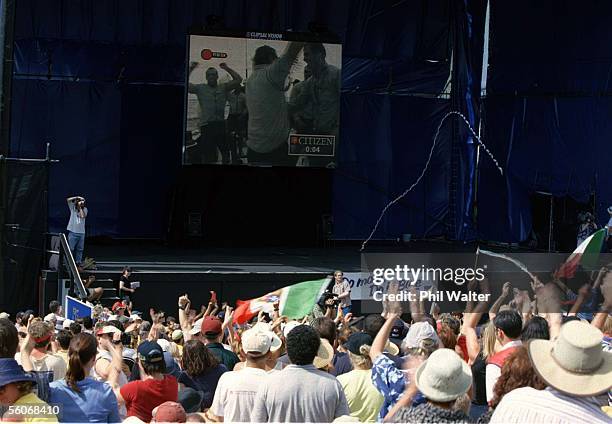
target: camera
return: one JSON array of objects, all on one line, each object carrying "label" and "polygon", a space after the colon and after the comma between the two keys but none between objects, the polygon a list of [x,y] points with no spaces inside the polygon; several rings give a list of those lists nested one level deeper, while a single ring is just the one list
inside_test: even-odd
[{"label": "camera", "polygon": [[329,290],[326,290],[322,295],[319,301],[319,305],[323,308],[328,307],[332,307],[337,308],[340,302],[340,299],[338,299],[338,295],[334,293]]}]

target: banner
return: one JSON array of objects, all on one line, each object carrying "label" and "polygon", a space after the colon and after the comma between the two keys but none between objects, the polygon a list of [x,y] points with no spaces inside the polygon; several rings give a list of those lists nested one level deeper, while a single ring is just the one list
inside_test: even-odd
[{"label": "banner", "polygon": [[[389,285],[385,283],[381,285],[377,285],[373,283],[373,279],[371,273],[344,273],[344,280],[349,282],[351,289],[351,300],[372,300],[374,292],[381,291],[384,293],[388,292]],[[435,280],[417,280],[414,285],[417,291],[427,291],[437,287]],[[408,290],[411,284],[411,281],[399,281],[399,291]]]},{"label": "banner", "polygon": [[86,304],[76,299],[66,295],[65,310],[66,319],[69,319],[75,321],[80,318],[87,316],[92,317],[93,313],[93,308]]}]

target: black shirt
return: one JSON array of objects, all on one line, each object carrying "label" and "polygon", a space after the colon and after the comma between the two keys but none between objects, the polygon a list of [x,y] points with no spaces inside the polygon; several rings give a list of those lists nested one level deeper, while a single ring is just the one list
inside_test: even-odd
[{"label": "black shirt", "polygon": [[474,394],[473,403],[477,405],[487,405],[486,392],[486,362],[483,358],[481,352],[475,360],[471,367],[473,378]]}]

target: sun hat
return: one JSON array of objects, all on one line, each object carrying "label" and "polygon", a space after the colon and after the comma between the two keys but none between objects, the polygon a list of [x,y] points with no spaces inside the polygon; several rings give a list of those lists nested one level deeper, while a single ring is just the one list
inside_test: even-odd
[{"label": "sun hat", "polygon": [[426,361],[420,365],[416,372],[416,386],[426,398],[435,402],[448,402],[458,398],[468,391],[472,383],[472,375],[470,367],[452,350],[444,348],[434,351]]},{"label": "sun hat", "polygon": [[0,358],[0,388],[8,384],[17,382],[28,381],[34,382],[35,380],[30,374],[26,373],[20,365],[12,358]]},{"label": "sun hat", "polygon": [[180,403],[170,401],[166,401],[160,405],[155,408],[154,418],[154,422],[181,423],[186,422],[187,418],[186,411]]},{"label": "sun hat", "polygon": [[399,355],[400,351],[400,348],[395,344],[387,340],[384,350],[394,356],[395,356]]},{"label": "sun hat", "polygon": [[402,343],[402,349],[407,350],[407,349],[416,348],[420,347],[421,343],[424,339],[431,339],[439,343],[439,339],[435,330],[428,322],[423,321],[412,324],[409,329],[407,334]]},{"label": "sun hat", "polygon": [[528,343],[528,352],[534,368],[539,376],[550,386],[562,392],[576,396],[594,396],[607,391],[612,385],[612,353],[603,351],[601,344],[603,333],[593,326],[580,321],[570,321],[562,326],[558,338],[554,341],[534,339]]},{"label": "sun hat", "polygon": [[324,368],[328,366],[332,361],[334,354],[334,350],[328,340],[322,338],[316,357],[314,358],[313,365],[318,369]]},{"label": "sun hat", "polygon": [[254,353],[262,355],[271,351],[273,352],[279,349],[283,345],[280,339],[274,332],[262,330],[261,326],[259,328],[253,327],[253,328],[245,331],[242,335],[242,348],[245,353]]}]

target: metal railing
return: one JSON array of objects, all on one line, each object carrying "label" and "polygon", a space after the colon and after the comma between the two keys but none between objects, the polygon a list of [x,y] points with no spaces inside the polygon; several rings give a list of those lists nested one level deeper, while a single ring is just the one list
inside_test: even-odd
[{"label": "metal railing", "polygon": [[60,242],[59,250],[46,249],[46,253],[59,255],[57,267],[58,276],[58,280],[62,280],[62,275],[67,268],[68,276],[71,282],[71,291],[75,293],[80,299],[86,299],[88,296],[88,292],[84,285],[80,275],[66,237],[64,233],[48,233],[45,235],[52,237],[58,237]]}]

